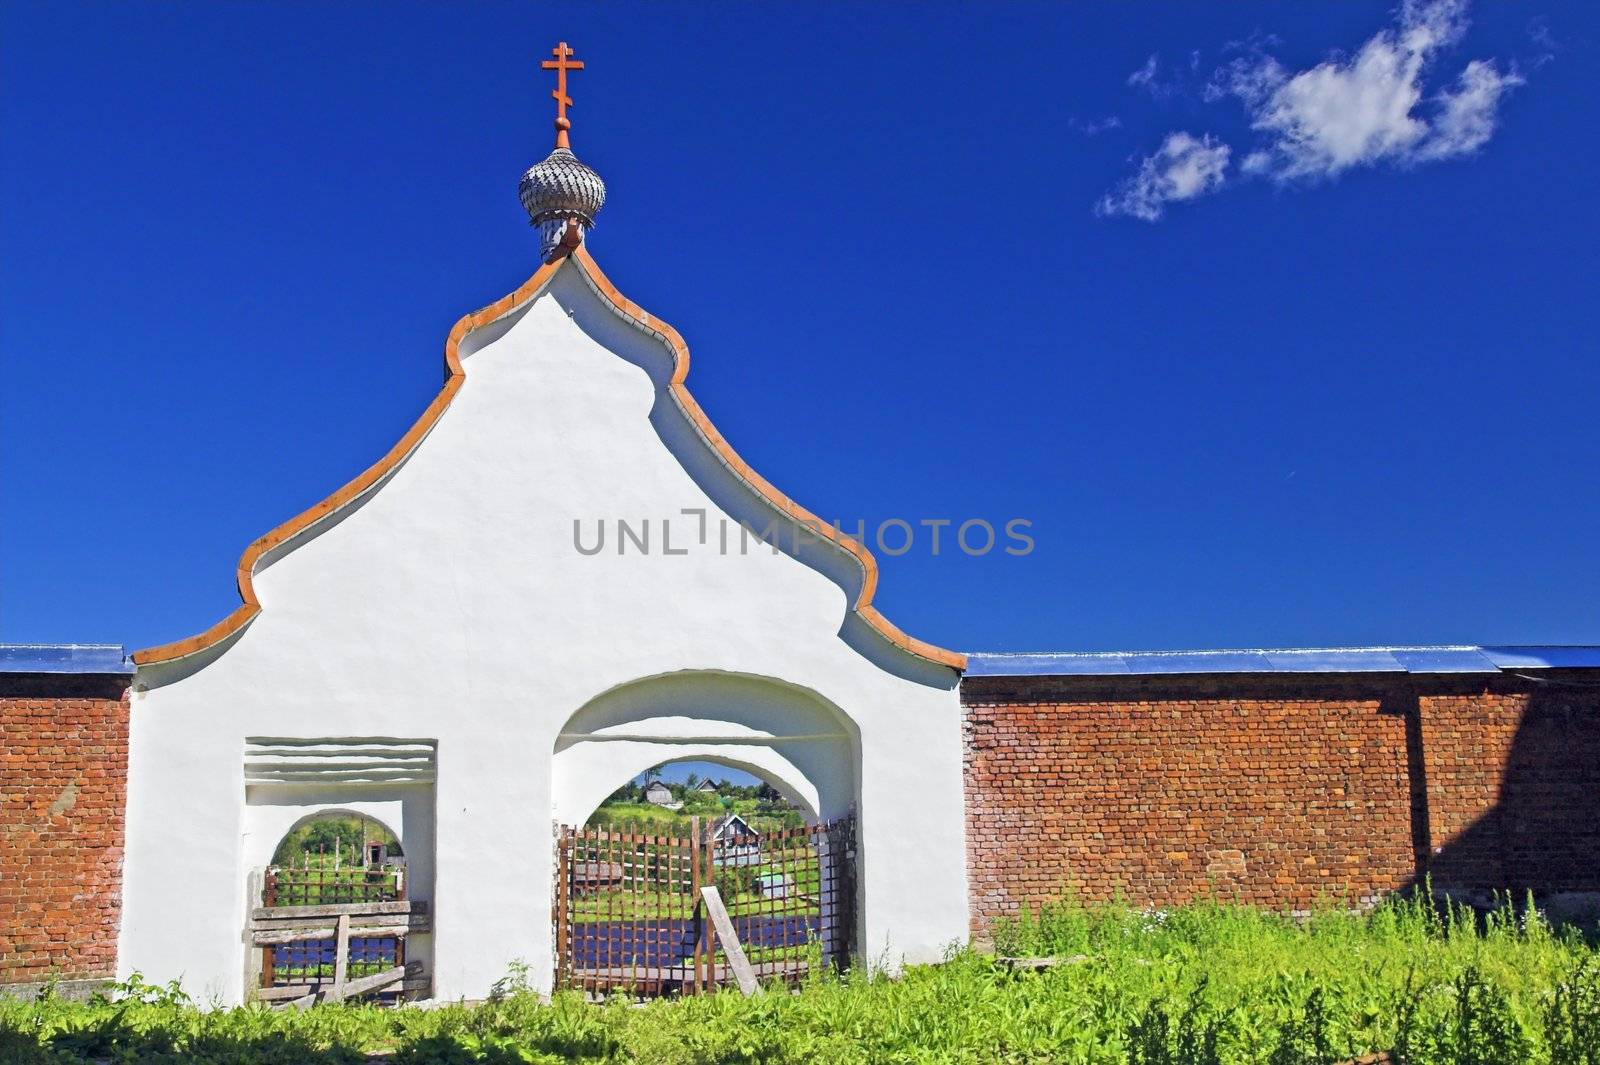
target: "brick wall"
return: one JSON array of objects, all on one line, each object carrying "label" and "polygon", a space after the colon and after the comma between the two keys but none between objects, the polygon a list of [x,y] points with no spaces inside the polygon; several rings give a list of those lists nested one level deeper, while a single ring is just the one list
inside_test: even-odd
[{"label": "brick wall", "polygon": [[1322,897],[1364,902],[1411,884],[1426,870],[1440,886],[1600,890],[1600,689],[1533,682],[1512,677],[1215,676],[972,678],[963,681],[968,857],[974,930],[981,932],[989,920],[1070,892],[1087,901],[1121,896],[1137,904],[1170,905],[1210,895],[1277,907],[1302,908]]},{"label": "brick wall", "polygon": [[128,745],[127,678],[68,675],[0,674],[0,985],[34,982],[58,974],[66,979],[114,975],[119,921]]},{"label": "brick wall", "polygon": [[1423,762],[1428,796],[1429,870],[1437,884],[1550,891],[1600,891],[1600,676],[1570,676],[1566,684],[1540,684],[1512,678],[1488,685],[1438,681],[1419,694]]}]

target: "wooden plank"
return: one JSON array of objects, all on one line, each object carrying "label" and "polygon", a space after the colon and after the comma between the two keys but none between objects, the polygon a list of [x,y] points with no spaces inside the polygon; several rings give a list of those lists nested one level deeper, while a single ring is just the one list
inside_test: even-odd
[{"label": "wooden plank", "polygon": [[344,985],[342,997],[350,997],[381,989],[405,979],[405,967],[396,967],[379,973],[349,981]]},{"label": "wooden plank", "polygon": [[694,815],[691,819],[690,842],[691,898],[693,908],[693,921],[694,947],[692,956],[693,973],[688,990],[690,994],[698,993],[701,989],[701,978],[703,959],[702,954],[701,907],[697,900],[701,885],[701,857],[700,852],[701,834],[699,817]]},{"label": "wooden plank", "polygon": [[280,944],[305,940],[324,939],[333,936],[336,930],[335,925],[322,925],[313,927],[272,930],[259,930],[251,933],[250,940],[254,945],[261,946]]},{"label": "wooden plank", "polygon": [[306,917],[336,917],[342,914],[354,916],[370,914],[425,914],[429,912],[427,901],[419,900],[401,900],[397,901],[354,903],[339,903],[316,905],[269,907],[255,907],[251,913],[252,920],[264,920]]},{"label": "wooden plank", "polygon": [[350,915],[342,914],[338,917],[335,931],[334,986],[331,993],[336,1001],[344,999],[348,972],[350,929]]},{"label": "wooden plank", "polygon": [[[427,915],[385,914],[357,915],[351,918],[352,931],[358,933],[365,929],[401,927],[414,934],[431,931],[431,918]],[[282,920],[250,921],[250,930],[259,932],[302,931],[302,938],[313,938],[317,929],[332,929],[337,921],[332,916],[319,918],[293,918]]]},{"label": "wooden plank", "polygon": [[[427,914],[379,914],[351,915],[352,928],[404,925],[415,931],[424,931],[430,927],[431,919]],[[276,920],[256,920],[250,922],[250,928],[257,930],[286,930],[305,928],[333,927],[338,915],[329,915],[322,917],[301,917]]]},{"label": "wooden plank", "polygon": [[[336,907],[327,912],[318,914],[281,916],[275,915],[253,917],[249,922],[251,927],[271,927],[275,928],[332,924],[342,912]],[[428,921],[430,916],[426,913],[412,913],[402,910],[395,912],[359,913],[344,913],[357,923],[395,923],[410,920]]]},{"label": "wooden plank", "polygon": [[[252,945],[264,946],[331,938],[337,936],[337,925],[307,928],[277,929],[255,931],[251,935]],[[358,938],[403,938],[418,930],[408,925],[352,925],[349,929],[350,934]]]},{"label": "wooden plank", "polygon": [[254,996],[260,1001],[278,1001],[295,999],[310,994],[314,994],[321,985],[317,984],[293,984],[261,989]]},{"label": "wooden plank", "polygon": [[718,889],[714,886],[701,887],[701,894],[716,930],[723,942],[723,949],[741,992],[746,998],[760,992],[760,985],[737,936],[735,928],[725,908]]},{"label": "wooden plank", "polygon": [[[396,967],[379,973],[349,981],[344,987],[344,997],[350,997],[380,989],[403,980],[407,989],[425,990],[432,982],[427,976],[407,978],[404,967]],[[262,989],[255,995],[259,1001],[286,1001],[291,1005],[298,1005],[298,999],[336,1001],[331,996],[332,986],[323,984],[301,984]]]}]

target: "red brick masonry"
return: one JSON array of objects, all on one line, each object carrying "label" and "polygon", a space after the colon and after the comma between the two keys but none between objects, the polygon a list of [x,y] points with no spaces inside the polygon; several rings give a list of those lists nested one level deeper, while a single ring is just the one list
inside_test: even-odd
[{"label": "red brick masonry", "polygon": [[1436,887],[1600,891],[1600,691],[1593,671],[1580,675],[1547,671],[1542,682],[1513,676],[1277,675],[977,678],[963,680],[968,856],[973,927],[1070,892],[1087,901],[1121,896],[1136,904],[1169,905],[1209,895],[1278,907],[1304,907],[1323,897],[1365,902],[1431,875]]},{"label": "red brick masonry", "polygon": [[127,677],[23,674],[0,676],[0,985],[38,981],[57,973],[64,978],[114,976],[120,911],[129,716]]}]

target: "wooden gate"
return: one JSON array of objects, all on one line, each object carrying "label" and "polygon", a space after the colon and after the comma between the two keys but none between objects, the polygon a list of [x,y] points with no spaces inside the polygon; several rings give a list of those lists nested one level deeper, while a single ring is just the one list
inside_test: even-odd
[{"label": "wooden gate", "polygon": [[642,997],[695,993],[735,982],[735,974],[709,914],[703,888],[714,886],[757,980],[795,982],[817,968],[848,965],[855,937],[855,818],[848,816],[828,823],[757,834],[737,820],[692,819],[687,838],[602,826],[562,829],[558,839],[556,894],[553,910],[558,986],[605,996],[619,991]]},{"label": "wooden gate", "polygon": [[362,996],[392,1003],[427,994],[431,984],[420,963],[405,959],[406,938],[431,930],[427,903],[407,900],[404,865],[356,865],[338,869],[321,860],[313,869],[308,855],[305,869],[273,866],[266,869],[259,906],[253,907],[247,931],[251,945],[261,950],[260,987],[253,992],[256,1000],[301,1006]]}]

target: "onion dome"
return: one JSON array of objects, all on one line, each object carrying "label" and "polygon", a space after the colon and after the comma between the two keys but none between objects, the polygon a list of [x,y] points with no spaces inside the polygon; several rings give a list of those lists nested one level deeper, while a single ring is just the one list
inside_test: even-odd
[{"label": "onion dome", "polygon": [[540,67],[556,72],[556,88],[551,94],[557,105],[555,147],[550,155],[526,171],[519,184],[519,196],[532,224],[539,233],[542,259],[546,264],[567,253],[585,238],[605,200],[605,185],[596,172],[578,160],[570,148],[569,131],[572,125],[565,112],[572,102],[567,90],[568,72],[584,69],[584,63],[575,59],[572,49],[564,40],[551,50],[553,58],[542,62]]},{"label": "onion dome", "polygon": [[605,184],[595,171],[580,161],[570,149],[563,145],[524,173],[519,184],[519,196],[533,226],[539,232],[541,256],[546,263],[554,259],[568,236],[569,227],[576,226],[570,246],[582,240],[593,226],[595,217],[605,202]]}]

